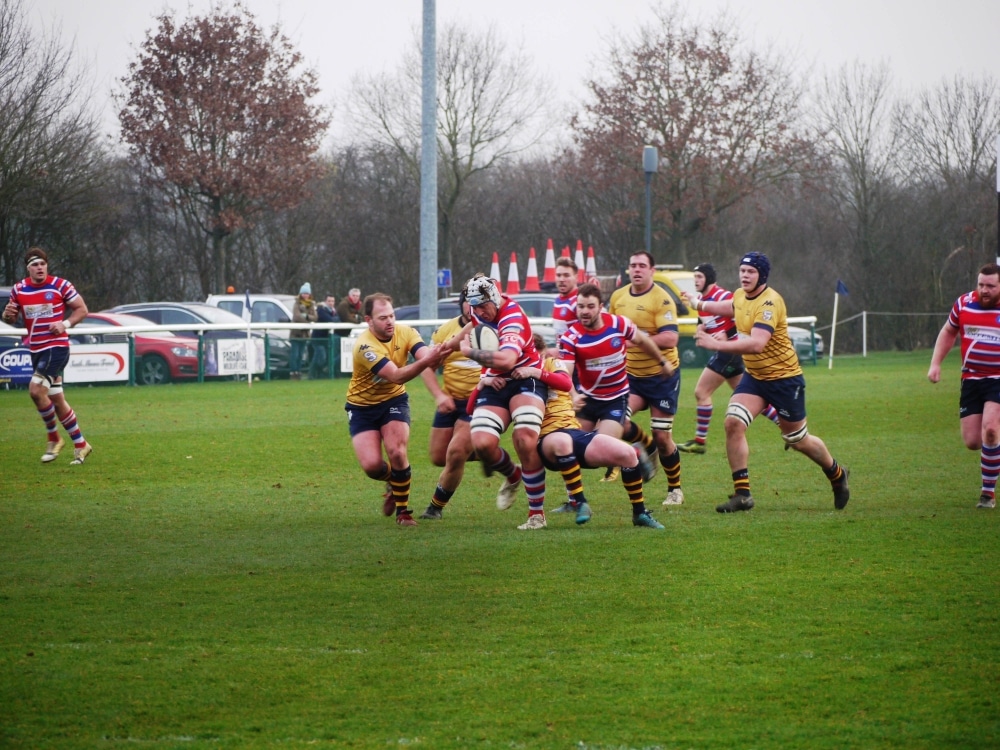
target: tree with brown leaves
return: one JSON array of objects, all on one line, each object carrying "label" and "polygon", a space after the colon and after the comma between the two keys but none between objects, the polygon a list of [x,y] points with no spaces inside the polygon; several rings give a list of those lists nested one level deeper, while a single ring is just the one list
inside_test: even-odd
[{"label": "tree with brown leaves", "polygon": [[320,169],[314,157],[329,121],[321,108],[309,102],[319,92],[314,71],[300,70],[301,58],[277,27],[265,34],[247,8],[238,5],[231,10],[214,8],[207,16],[191,18],[178,26],[170,12],[159,16],[157,32],[149,32],[123,83],[120,117],[123,138],[146,165],[153,180],[163,189],[175,207],[194,219],[211,240],[211,263],[201,264],[204,292],[223,292],[230,275],[224,240],[261,210],[293,207],[305,197],[307,184]]},{"label": "tree with brown leaves", "polygon": [[[771,184],[806,167],[813,152],[800,121],[799,105],[802,89],[781,57],[761,54],[746,47],[732,21],[724,14],[708,25],[689,22],[675,6],[655,8],[655,20],[632,38],[621,38],[611,46],[607,78],[589,82],[591,98],[573,121],[578,146],[581,183],[591,191],[590,199],[612,223],[638,230],[627,235],[641,237],[643,194],[641,157],[644,144],[658,147],[660,165],[653,184],[655,246],[666,247],[670,261],[687,262],[684,239],[711,226],[714,217],[764,185]],[[626,256],[642,244],[635,241],[634,247],[618,248]]]}]

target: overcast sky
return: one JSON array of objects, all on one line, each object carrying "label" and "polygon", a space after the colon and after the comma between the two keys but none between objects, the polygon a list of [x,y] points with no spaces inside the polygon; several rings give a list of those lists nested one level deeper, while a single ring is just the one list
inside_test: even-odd
[{"label": "overcast sky", "polygon": [[[741,22],[744,35],[762,44],[770,41],[821,73],[856,59],[870,63],[889,61],[898,85],[909,88],[931,85],[960,73],[978,76],[986,72],[1000,79],[1000,0],[702,0],[688,4],[702,18],[726,6]],[[325,105],[341,99],[355,73],[393,68],[421,22],[424,0],[246,0],[246,4],[266,28],[276,21],[318,74]],[[501,0],[489,4],[478,0],[436,0],[437,23],[456,21],[472,26],[494,25],[511,45],[523,42],[538,64],[557,84],[560,98],[568,103],[581,98],[592,59],[600,58],[611,30],[629,31],[650,18],[651,0]],[[160,11],[176,9],[184,16],[207,11],[211,0],[23,0],[33,26],[39,29],[59,27],[65,40],[75,40],[76,55],[93,69],[97,98],[109,130],[118,135],[110,95]]]}]

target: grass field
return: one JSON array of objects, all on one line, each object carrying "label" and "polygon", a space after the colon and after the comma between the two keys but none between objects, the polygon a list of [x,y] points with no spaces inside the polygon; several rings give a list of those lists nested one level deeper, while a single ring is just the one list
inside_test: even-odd
[{"label": "grass field", "polygon": [[[805,457],[785,452],[772,424],[751,428],[751,480],[757,507],[750,513],[721,516],[713,508],[732,491],[721,440],[722,392],[706,455],[683,458],[684,507],[660,508],[666,486],[662,471],[647,490],[663,532],[632,528],[622,485],[600,483],[598,471],[584,476],[595,517],[585,528],[554,515],[543,532],[519,532],[526,502],[503,514],[493,506],[498,479],[486,480],[474,464],[442,520],[402,530],[379,514],[382,486],[365,478],[353,459],[342,406],[346,381],[72,388],[67,393],[95,450],[84,466],[71,468],[66,452],[51,466],[39,463],[45,437],[26,392],[0,392],[2,499],[0,503],[0,747],[246,748],[251,747],[604,748],[1000,747],[999,515],[974,508],[979,489],[978,457],[959,443],[957,360],[948,359],[946,383],[926,383],[928,352],[839,359],[833,369],[807,367],[810,427],[852,471],[852,501],[836,513],[827,480]],[[433,403],[420,383],[413,383],[413,507],[422,512],[437,478],[424,449]],[[693,435],[695,372],[686,371],[676,437]],[[560,479],[549,474],[550,508],[563,496]]]}]

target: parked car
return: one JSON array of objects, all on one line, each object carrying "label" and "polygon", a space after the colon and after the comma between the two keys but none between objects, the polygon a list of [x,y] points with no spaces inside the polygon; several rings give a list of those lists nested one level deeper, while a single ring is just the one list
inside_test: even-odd
[{"label": "parked car", "polygon": [[[120,305],[103,312],[135,314],[157,324],[170,326],[173,334],[183,336],[198,336],[197,326],[201,324],[220,324],[224,323],[244,325],[244,321],[239,317],[218,307],[203,303],[191,302],[150,302]],[[287,376],[290,350],[288,340],[277,336],[269,337],[269,357],[268,364],[272,377],[280,375]],[[233,330],[229,331],[204,331],[205,339],[225,339],[242,338],[246,336],[245,331]],[[254,337],[264,338],[262,334],[255,332]]]},{"label": "parked car", "polygon": [[[198,371],[198,338],[178,336],[168,333],[147,332],[134,334],[134,352],[138,362],[135,373],[136,384],[153,385],[179,380],[196,378]],[[148,325],[150,321],[135,315],[112,313],[89,313],[79,326],[109,327]],[[99,344],[126,342],[128,334],[110,331],[104,334],[80,333],[74,329],[70,333],[70,343]]]},{"label": "parked car", "polygon": [[788,334],[800,360],[812,360],[813,356],[813,340],[815,340],[815,353],[817,358],[822,356],[824,349],[823,337],[819,334],[812,334],[809,329],[793,326],[788,326]]}]

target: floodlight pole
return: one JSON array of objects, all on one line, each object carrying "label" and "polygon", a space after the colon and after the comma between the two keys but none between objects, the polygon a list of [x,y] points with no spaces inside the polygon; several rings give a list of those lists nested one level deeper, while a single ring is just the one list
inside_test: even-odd
[{"label": "floodlight pole", "polygon": [[436,95],[436,9],[435,0],[423,0],[422,75],[421,158],[420,201],[420,234],[419,289],[420,317],[426,319],[437,318],[438,224],[437,197],[437,150],[436,127],[437,102]]},{"label": "floodlight pole", "polygon": [[651,232],[652,222],[651,199],[651,181],[652,177],[658,170],[658,153],[656,147],[646,145],[643,150],[643,168],[645,175],[645,200],[646,204],[645,219],[645,246],[646,252],[651,254]]}]

